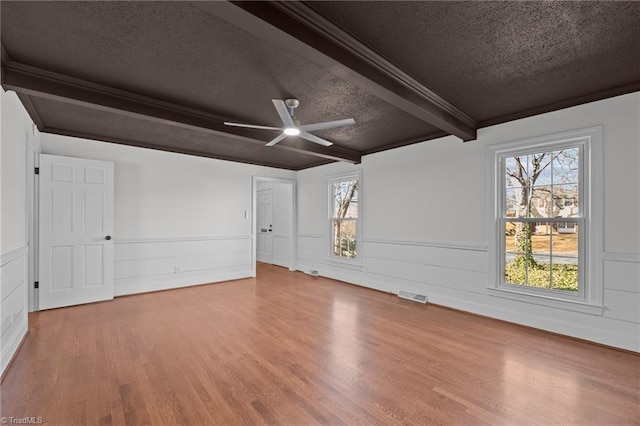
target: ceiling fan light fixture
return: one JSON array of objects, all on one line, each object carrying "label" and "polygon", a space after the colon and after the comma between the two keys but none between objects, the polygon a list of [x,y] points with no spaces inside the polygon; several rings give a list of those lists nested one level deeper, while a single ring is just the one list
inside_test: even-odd
[{"label": "ceiling fan light fixture", "polygon": [[300,123],[293,115],[293,111],[301,103],[296,99],[288,99],[284,100],[272,99],[272,102],[280,118],[283,123],[284,127],[274,127],[258,125],[228,122],[224,122],[225,125],[252,129],[275,130],[283,132],[277,136],[266,144],[266,146],[273,146],[285,139],[288,136],[299,136],[304,139],[323,146],[331,146],[333,143],[308,132],[335,128],[354,124],[355,122],[352,118],[304,125],[300,125]]},{"label": "ceiling fan light fixture", "polygon": [[296,136],[300,134],[300,130],[294,127],[288,127],[284,129],[283,133],[289,136]]}]

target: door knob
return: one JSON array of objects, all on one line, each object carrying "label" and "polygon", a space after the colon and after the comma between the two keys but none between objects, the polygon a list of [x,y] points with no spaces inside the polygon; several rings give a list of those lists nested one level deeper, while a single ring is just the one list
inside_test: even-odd
[{"label": "door knob", "polygon": [[106,241],[111,240],[111,236],[109,235],[108,234],[105,238]]}]

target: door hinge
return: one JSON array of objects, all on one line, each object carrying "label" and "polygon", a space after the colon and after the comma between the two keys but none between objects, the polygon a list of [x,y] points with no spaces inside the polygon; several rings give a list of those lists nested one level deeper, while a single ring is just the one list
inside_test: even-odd
[{"label": "door hinge", "polygon": [[39,281],[35,281],[34,283],[34,287],[35,289],[39,289]]},{"label": "door hinge", "polygon": [[35,167],[35,174],[38,175],[40,174],[40,169],[39,167]]}]

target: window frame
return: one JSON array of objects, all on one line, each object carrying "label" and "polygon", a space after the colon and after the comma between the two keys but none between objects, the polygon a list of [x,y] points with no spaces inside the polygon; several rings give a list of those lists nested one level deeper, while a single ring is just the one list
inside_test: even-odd
[{"label": "window frame", "polygon": [[[598,315],[603,314],[603,274],[602,267],[603,231],[603,210],[602,199],[603,185],[602,170],[603,148],[603,126],[598,126],[539,137],[500,143],[489,146],[488,153],[488,160],[491,167],[489,191],[490,202],[489,281],[488,289],[491,295],[537,304]],[[509,221],[503,213],[507,205],[507,198],[505,194],[505,158],[530,154],[555,151],[575,147],[579,148],[580,163],[579,178],[579,218],[558,218],[550,221],[545,218],[544,222],[575,222],[581,234],[578,243],[579,285],[577,294],[561,290],[545,289],[514,284],[504,283],[505,248],[505,239],[502,234],[504,222]],[[542,218],[528,218],[534,223]]]},{"label": "window frame", "polygon": [[[327,259],[326,260],[346,265],[358,266],[362,266],[362,192],[363,184],[361,171],[357,171],[329,176],[327,185],[328,205],[327,211],[328,219],[328,225],[327,229],[328,241]],[[341,219],[333,217],[333,204],[334,202],[332,185],[337,182],[358,180],[358,218]],[[352,259],[335,255],[333,251],[333,220],[356,220],[356,257]]]}]

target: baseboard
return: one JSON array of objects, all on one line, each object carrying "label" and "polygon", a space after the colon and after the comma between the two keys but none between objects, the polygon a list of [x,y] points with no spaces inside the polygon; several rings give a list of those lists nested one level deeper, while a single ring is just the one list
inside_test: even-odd
[{"label": "baseboard", "polygon": [[128,284],[119,288],[118,283],[115,283],[114,296],[120,296],[136,294],[187,287],[246,278],[253,277],[251,269],[244,269],[238,271],[217,273],[200,276],[181,277],[169,279],[159,279],[154,281],[137,284]]}]

